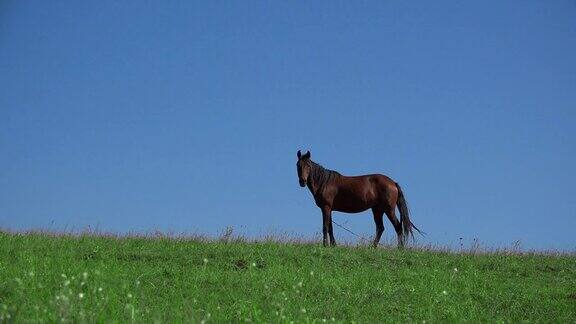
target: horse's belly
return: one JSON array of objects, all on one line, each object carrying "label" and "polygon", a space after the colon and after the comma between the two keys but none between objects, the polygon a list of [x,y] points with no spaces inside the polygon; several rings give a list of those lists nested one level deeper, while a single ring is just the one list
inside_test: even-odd
[{"label": "horse's belly", "polygon": [[343,212],[348,213],[357,213],[362,212],[373,207],[374,203],[371,199],[367,199],[363,197],[353,197],[352,199],[348,198],[349,199],[335,199],[332,208],[335,211]]},{"label": "horse's belly", "polygon": [[346,213],[357,213],[362,212],[372,207],[368,206],[365,205],[360,207],[358,206],[334,206],[332,210]]}]

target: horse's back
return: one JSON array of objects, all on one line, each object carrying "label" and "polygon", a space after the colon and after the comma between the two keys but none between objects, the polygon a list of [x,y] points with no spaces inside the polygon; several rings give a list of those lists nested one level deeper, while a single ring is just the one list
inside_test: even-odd
[{"label": "horse's back", "polygon": [[367,174],[369,175],[351,176],[341,176],[344,180],[343,182],[349,185],[369,185],[376,186],[380,189],[396,189],[396,182],[387,176],[382,174]]}]

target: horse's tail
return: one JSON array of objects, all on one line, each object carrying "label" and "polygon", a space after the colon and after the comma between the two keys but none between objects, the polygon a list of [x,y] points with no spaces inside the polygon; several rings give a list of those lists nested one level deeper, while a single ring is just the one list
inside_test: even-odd
[{"label": "horse's tail", "polygon": [[398,196],[397,205],[400,212],[400,222],[402,226],[402,230],[403,240],[410,236],[414,237],[412,229],[415,229],[419,234],[423,235],[425,234],[414,225],[411,221],[409,215],[409,211],[407,203],[401,188],[399,184],[395,183],[398,190]]}]

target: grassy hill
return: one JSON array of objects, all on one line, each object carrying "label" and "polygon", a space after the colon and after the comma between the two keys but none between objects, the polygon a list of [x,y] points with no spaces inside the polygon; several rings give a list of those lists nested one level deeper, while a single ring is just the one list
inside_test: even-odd
[{"label": "grassy hill", "polygon": [[281,322],[376,322],[459,322],[465,320],[475,322],[513,321],[576,322],[576,257],[572,255],[549,255],[496,253],[476,254],[360,247],[323,248],[318,244],[228,242],[157,237],[63,236],[44,234],[19,234],[0,232],[0,322],[59,321],[65,320],[110,322],[189,321],[221,322],[228,321]]}]

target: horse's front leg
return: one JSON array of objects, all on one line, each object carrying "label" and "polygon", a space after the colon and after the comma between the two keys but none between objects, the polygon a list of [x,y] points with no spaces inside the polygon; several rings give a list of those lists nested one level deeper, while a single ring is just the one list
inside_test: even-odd
[{"label": "horse's front leg", "polygon": [[329,227],[328,232],[329,230],[329,235],[331,243],[331,246],[334,247],[337,245],[334,237],[333,228],[332,217],[330,214],[329,221]]},{"label": "horse's front leg", "polygon": [[323,208],[322,206],[323,226],[323,243],[324,247],[328,246],[329,242],[328,240],[328,236],[331,226],[331,208],[328,206],[324,206]]}]

